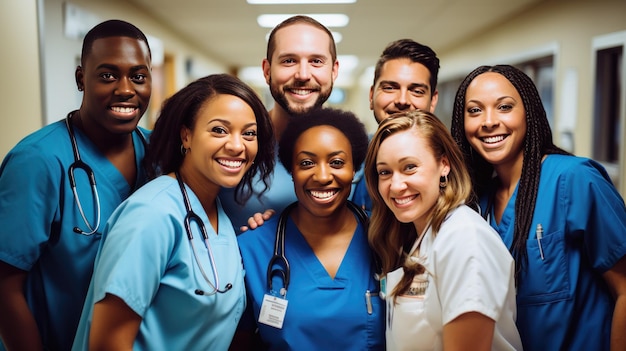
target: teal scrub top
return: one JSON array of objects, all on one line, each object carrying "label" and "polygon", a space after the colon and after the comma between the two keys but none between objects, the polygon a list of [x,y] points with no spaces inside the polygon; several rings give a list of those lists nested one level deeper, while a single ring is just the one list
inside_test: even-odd
[{"label": "teal scrub top", "polygon": [[[0,260],[28,273],[24,289],[25,296],[38,326],[44,347],[50,350],[70,350],[91,276],[102,230],[106,221],[115,208],[137,187],[144,183],[146,178],[140,164],[145,152],[144,146],[137,133],[132,133],[138,172],[135,184],[132,188],[115,166],[106,158],[80,129],[75,128],[74,132],[81,158],[94,171],[101,208],[100,232],[90,236],[75,234],[73,227],[88,230],[75,202],[68,178],[68,167],[75,161],[68,132],[63,119],[44,127],[23,139],[8,153],[0,168]],[[77,191],[87,219],[93,226],[97,220],[91,187],[84,172],[78,169],[75,174]],[[0,342],[0,350],[5,349]]]},{"label": "teal scrub top", "polygon": [[[590,159],[561,155],[548,155],[542,164],[539,188],[531,228],[527,242],[528,262],[519,279],[517,296],[518,310],[517,323],[525,351],[556,350],[609,350],[611,320],[615,303],[601,275],[613,267],[626,253],[626,210],[624,202],[601,165]],[[499,224],[495,223],[491,210],[490,223],[501,236],[508,248],[512,245],[514,229],[514,209],[517,193],[517,188],[511,197]],[[537,241],[536,228],[540,223],[544,231],[541,240]],[[482,208],[486,208],[488,196],[481,201]]]}]

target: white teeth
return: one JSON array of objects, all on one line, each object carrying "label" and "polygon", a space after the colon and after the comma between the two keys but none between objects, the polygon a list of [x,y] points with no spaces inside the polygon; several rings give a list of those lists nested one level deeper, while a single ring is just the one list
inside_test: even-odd
[{"label": "white teeth", "polygon": [[135,111],[135,108],[131,107],[111,107],[111,110],[115,112],[122,113],[130,113]]},{"label": "white teeth", "polygon": [[311,93],[311,90],[294,89],[293,88],[292,92],[298,95],[307,95]]},{"label": "white teeth", "polygon": [[338,191],[332,190],[330,191],[310,191],[311,195],[314,197],[321,199],[326,199],[332,197]]},{"label": "white teeth", "polygon": [[505,139],[505,136],[499,135],[500,136],[486,137],[481,139],[486,143],[494,143],[499,142]]},{"label": "white teeth", "polygon": [[394,200],[397,204],[402,205],[407,203],[413,200],[416,196],[414,195],[415,196],[411,196],[400,198],[394,198]]},{"label": "white teeth", "polygon": [[233,168],[237,168],[242,166],[243,162],[244,161],[238,160],[239,161],[224,160],[218,160],[218,162],[222,165],[226,167]]}]

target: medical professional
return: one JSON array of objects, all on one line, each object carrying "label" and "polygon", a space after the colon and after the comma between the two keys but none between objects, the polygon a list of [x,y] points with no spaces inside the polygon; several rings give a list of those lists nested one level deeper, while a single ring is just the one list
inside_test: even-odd
[{"label": "medical professional", "polygon": [[271,124],[264,106],[253,90],[232,75],[220,74],[198,79],[179,91],[166,101],[152,133],[146,163],[159,176],[149,182],[120,205],[104,228],[102,241],[73,349],[196,350],[227,350],[245,306],[245,292],[241,258],[232,224],[224,212],[217,196],[221,187],[234,187],[241,201],[249,197],[252,177],[259,172],[262,177],[272,171],[274,146]]},{"label": "medical professional", "polygon": [[[394,113],[419,109],[434,113],[438,100],[437,84],[439,68],[439,60],[434,51],[429,47],[410,39],[399,39],[388,44],[383,51],[375,66],[373,82],[369,94],[370,108],[373,112],[377,124]],[[352,201],[367,211],[371,212],[372,202],[367,191],[365,177],[361,177],[353,189]]]},{"label": "medical professional", "polygon": [[238,236],[245,272],[245,279],[249,304],[233,343],[233,350],[259,350],[260,346],[250,344],[257,327],[262,344],[270,350],[384,350],[384,307],[378,295],[378,284],[374,277],[376,270],[367,241],[367,218],[362,210],[348,201],[353,176],[364,159],[368,140],[363,124],[352,113],[331,109],[317,109],[290,123],[285,130],[279,145],[279,160],[291,173],[297,201],[256,229],[248,231]]},{"label": "medical professional", "polygon": [[380,259],[382,267],[381,292],[385,295],[387,311],[386,340],[387,350],[521,350],[521,341],[514,322],[516,316],[513,259],[495,231],[472,209],[465,204],[472,196],[471,182],[459,150],[444,124],[434,115],[425,111],[415,110],[395,114],[381,123],[370,144],[366,159],[365,174],[369,192],[373,202],[369,238],[370,245]]},{"label": "medical professional", "polygon": [[[262,62],[263,73],[275,103],[269,112],[277,142],[282,136],[287,125],[293,119],[301,119],[302,115],[313,109],[321,107],[328,99],[332,91],[334,81],[337,77],[339,66],[334,38],[329,29],[311,17],[299,15],[290,17],[279,24],[271,31],[268,41],[266,57]],[[291,175],[276,159],[276,166],[270,179],[256,179],[255,184],[255,191],[267,190],[263,195],[252,197],[245,205],[238,203],[234,200],[232,189],[223,189],[220,195],[224,208],[231,219],[237,231],[248,225],[249,216],[265,214],[265,220],[274,213],[279,213],[292,202],[296,201],[296,196],[291,186],[285,185],[291,183]],[[255,223],[251,221],[252,227],[256,227]],[[260,217],[259,224],[264,223]]]},{"label": "medical professional", "polygon": [[553,145],[551,130],[538,91],[530,78],[517,68],[506,65],[478,67],[467,76],[457,91],[451,129],[454,137],[464,153],[480,200],[480,208],[490,224],[496,229],[516,260],[518,318],[517,323],[525,350],[609,350],[626,349],[626,212],[624,202],[601,165],[590,159],[573,156]]},{"label": "medical professional", "polygon": [[116,207],[146,180],[141,165],[145,148],[142,134],[147,131],[137,129],[138,122],[148,107],[151,94],[151,54],[146,37],[135,25],[119,20],[109,20],[96,25],[84,36],[80,64],[75,71],[76,86],[83,94],[80,108],[69,113],[66,118],[46,126],[23,139],[8,154],[0,167],[0,294],[0,349],[29,350],[67,350],[71,347],[87,290],[104,224]]}]

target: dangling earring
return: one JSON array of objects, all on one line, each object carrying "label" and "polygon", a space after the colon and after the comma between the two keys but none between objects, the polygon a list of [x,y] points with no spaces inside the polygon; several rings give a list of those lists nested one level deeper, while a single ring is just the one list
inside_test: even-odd
[{"label": "dangling earring", "polygon": [[440,180],[439,187],[442,189],[446,188],[448,182],[447,175],[447,174],[443,176],[440,176]]},{"label": "dangling earring", "polygon": [[183,144],[181,144],[180,149],[181,154],[184,156],[187,154],[188,150],[189,149],[185,148]]}]

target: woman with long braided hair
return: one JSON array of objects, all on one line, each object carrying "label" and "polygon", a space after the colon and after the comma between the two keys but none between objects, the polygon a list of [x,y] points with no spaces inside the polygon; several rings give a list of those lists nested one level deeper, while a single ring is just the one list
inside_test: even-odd
[{"label": "woman with long braided hair", "polygon": [[612,184],[604,168],[593,160],[574,156],[554,145],[548,120],[536,87],[528,76],[512,65],[480,66],[466,77],[457,91],[452,119],[451,132],[464,154],[482,214],[498,232],[515,258],[518,312],[517,323],[525,350],[606,350],[626,347],[626,210],[623,199]]}]

